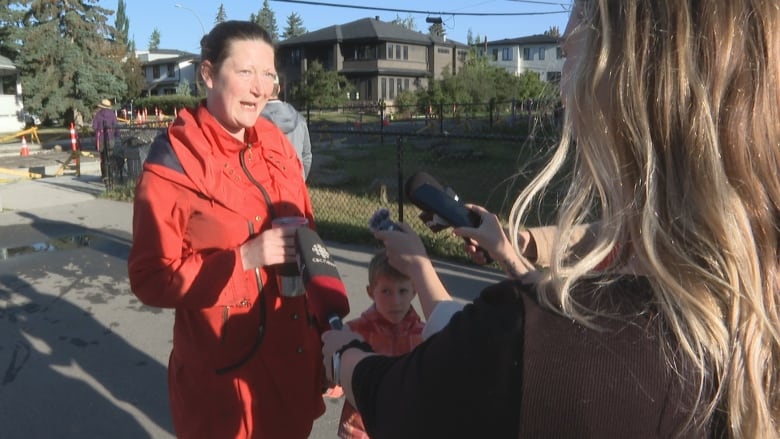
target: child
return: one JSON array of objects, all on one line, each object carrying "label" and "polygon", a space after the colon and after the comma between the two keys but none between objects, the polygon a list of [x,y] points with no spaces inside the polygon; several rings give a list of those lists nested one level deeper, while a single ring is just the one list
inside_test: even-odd
[{"label": "child", "polygon": [[[416,293],[409,278],[403,275],[390,265],[385,252],[381,251],[372,258],[369,264],[369,283],[366,288],[368,295],[375,302],[360,317],[347,323],[350,329],[362,335],[366,342],[370,344],[376,353],[388,355],[399,355],[410,351],[422,341],[422,332],[424,325],[419,316],[411,305]],[[349,402],[345,400],[339,425],[338,436],[344,439],[368,439],[360,414]]]}]

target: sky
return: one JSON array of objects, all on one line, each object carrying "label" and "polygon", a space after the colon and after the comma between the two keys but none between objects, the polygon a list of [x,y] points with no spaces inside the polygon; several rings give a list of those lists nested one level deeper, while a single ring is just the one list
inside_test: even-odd
[{"label": "sky", "polygon": [[[362,18],[379,16],[381,21],[391,21],[398,17],[405,19],[411,15],[418,31],[426,32],[430,24],[425,21],[427,16],[441,17],[448,38],[466,44],[469,28],[474,37],[479,36],[490,41],[540,34],[556,25],[562,33],[567,23],[570,0],[519,1],[515,0],[463,0],[433,1],[408,0],[378,1],[344,0],[310,0],[315,3],[322,3],[401,10],[400,12],[314,5],[275,0],[269,0],[269,6],[274,13],[279,33],[283,32],[289,15],[295,11],[302,19],[303,25],[309,32],[337,24],[345,24]],[[199,54],[199,40],[204,31],[208,32],[213,27],[219,6],[223,4],[228,19],[248,20],[252,13],[257,14],[262,8],[263,0],[157,0],[153,2],[146,0],[125,0],[127,14],[129,21],[129,37],[134,40],[138,50],[147,50],[151,33],[157,28],[160,34],[160,49],[175,49]],[[512,14],[554,12],[542,15],[486,16],[453,15],[471,13],[483,14],[488,13]],[[118,0],[101,0],[101,6],[113,10],[117,8]],[[114,24],[112,15],[108,22]]]}]

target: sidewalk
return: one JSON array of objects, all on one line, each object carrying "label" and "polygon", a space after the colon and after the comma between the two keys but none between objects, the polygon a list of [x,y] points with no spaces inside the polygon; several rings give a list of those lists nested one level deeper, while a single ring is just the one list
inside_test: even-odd
[{"label": "sidewalk", "polygon": [[[45,145],[26,141],[29,153],[26,157],[21,155],[22,146],[21,142],[4,143],[0,145],[0,184],[21,180],[67,175],[75,175],[74,168],[63,166],[67,163],[75,164],[71,156],[72,149],[68,139],[49,143]],[[100,175],[99,160],[95,151],[82,150],[80,156],[80,175]]]},{"label": "sidewalk", "polygon": [[[98,198],[105,188],[97,175],[78,178],[69,176],[17,181],[0,185],[0,370],[5,371],[0,387],[0,423],[3,437],[120,438],[152,437],[165,439],[174,437],[168,409],[166,380],[174,311],[143,306],[131,292],[127,278],[126,263],[132,239],[132,204]],[[374,250],[369,246],[357,246],[326,241],[349,293],[351,312],[346,319],[358,316],[370,303],[365,290],[368,262]],[[485,286],[501,279],[500,273],[475,267],[436,261],[437,269],[454,297],[471,300]],[[343,400],[326,400],[327,412],[316,421],[310,439],[334,438]]]}]

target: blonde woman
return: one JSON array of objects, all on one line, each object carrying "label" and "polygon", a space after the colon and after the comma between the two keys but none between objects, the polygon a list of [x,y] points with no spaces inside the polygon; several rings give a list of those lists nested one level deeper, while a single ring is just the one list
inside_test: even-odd
[{"label": "blonde woman", "polygon": [[[567,56],[561,85],[565,112],[562,141],[552,162],[517,200],[510,220],[515,238],[525,215],[571,154],[575,162],[574,181],[560,209],[549,269],[491,287],[454,316],[443,329],[404,357],[388,358],[370,354],[354,334],[329,330],[323,336],[326,369],[334,352],[341,362],[337,375],[373,438],[393,437],[696,437],[777,438],[780,418],[780,317],[778,313],[778,262],[780,237],[780,4],[777,0],[576,0],[562,43]],[[394,265],[411,277],[421,299],[431,308],[449,299],[416,235],[407,232],[378,232]],[[505,250],[506,239],[495,222],[487,221],[479,229],[458,231],[490,249],[521,273],[534,269],[527,259]],[[571,233],[595,214],[600,222],[588,251],[571,258]]]}]

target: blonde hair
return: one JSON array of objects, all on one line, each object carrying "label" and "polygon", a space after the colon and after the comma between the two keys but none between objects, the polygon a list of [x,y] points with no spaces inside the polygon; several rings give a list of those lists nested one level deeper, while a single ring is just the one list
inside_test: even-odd
[{"label": "blonde hair", "polygon": [[[778,309],[778,266],[780,234],[780,8],[779,0],[578,0],[581,22],[571,33],[583,37],[582,52],[572,67],[570,86],[562,88],[566,108],[562,140],[550,163],[514,203],[510,219],[515,237],[533,201],[561,170],[569,155],[574,157],[573,181],[559,211],[560,238],[555,245],[553,263],[542,284],[541,301],[584,323],[598,310],[585,310],[570,296],[574,284],[593,273],[592,269],[614,249],[618,250],[616,262],[602,274],[619,277],[618,269],[629,259],[652,282],[655,306],[675,339],[668,344],[680,349],[699,377],[699,400],[690,422],[708,423],[717,410],[723,415],[731,438],[780,438],[780,317]],[[571,228],[594,216],[601,223],[593,249],[582,258],[568,259],[567,236]]]},{"label": "blonde hair", "polygon": [[410,278],[399,271],[390,264],[384,248],[374,254],[369,263],[368,272],[368,280],[370,286],[374,286],[378,281],[380,277],[385,277],[396,280],[407,280]]}]

